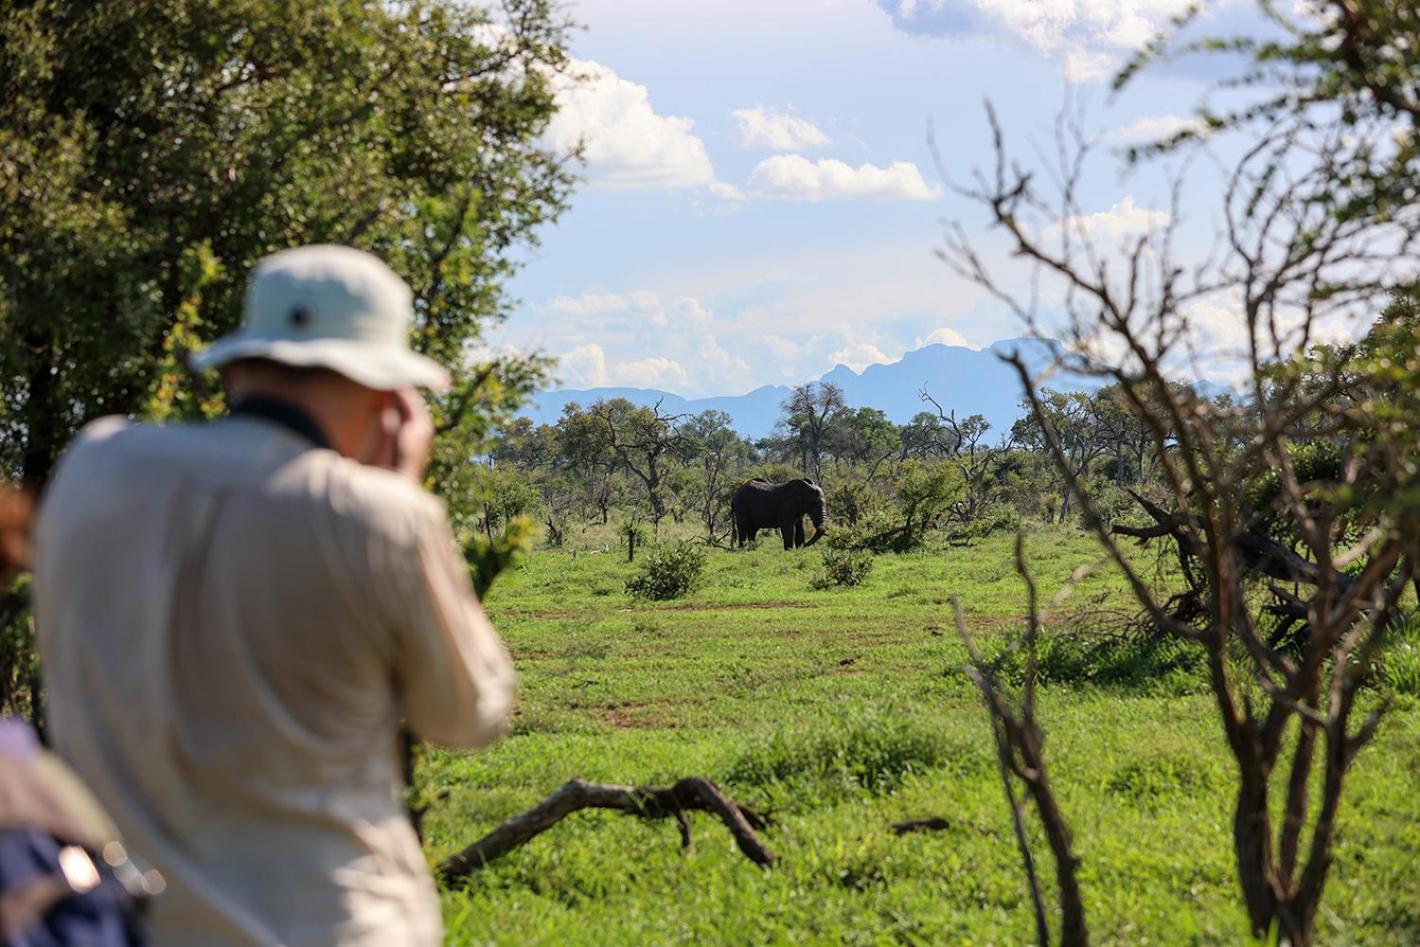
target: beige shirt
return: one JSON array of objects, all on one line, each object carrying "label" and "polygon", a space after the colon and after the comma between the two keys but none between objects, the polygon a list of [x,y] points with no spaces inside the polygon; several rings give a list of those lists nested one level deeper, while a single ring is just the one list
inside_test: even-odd
[{"label": "beige shirt", "polygon": [[439,502],[400,475],[355,464],[268,420],[238,416],[208,425],[161,428],[107,420],[88,426],[62,462],[41,508],[36,537],[36,614],[55,747],[112,812],[132,851],[162,871],[170,885],[150,912],[157,944],[403,945],[436,943],[442,933],[436,892],[423,854],[402,810],[398,733],[403,719],[425,740],[470,747],[496,739],[510,711],[515,683],[508,656],[479,606]]}]

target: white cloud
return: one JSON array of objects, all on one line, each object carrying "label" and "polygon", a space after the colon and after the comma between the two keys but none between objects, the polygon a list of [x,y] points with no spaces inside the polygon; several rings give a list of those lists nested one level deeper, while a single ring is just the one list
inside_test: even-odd
[{"label": "white cloud", "polygon": [[940,196],[940,190],[927,184],[918,168],[910,162],[896,161],[883,168],[866,162],[856,168],[836,159],[810,160],[800,155],[775,155],[760,162],[751,173],[748,187],[757,196],[790,200],[813,201],[840,198],[916,200],[930,200]]},{"label": "white cloud", "polygon": [[977,348],[971,345],[961,333],[954,329],[947,327],[939,327],[924,337],[917,337],[916,342],[916,348],[921,348],[927,345],[938,344],[956,347]]},{"label": "white cloud", "polygon": [[1107,53],[1076,46],[1064,51],[1062,61],[1062,72],[1067,83],[1078,84],[1100,81],[1110,78],[1117,70],[1119,63],[1115,57]]},{"label": "white cloud", "polygon": [[1194,0],[975,0],[978,7],[1041,51],[1048,52],[1086,42],[1121,49],[1135,49],[1145,44],[1174,17],[1186,11]]},{"label": "white cloud", "polygon": [[1087,239],[1095,243],[1106,242],[1118,243],[1123,240],[1146,235],[1169,224],[1171,217],[1169,213],[1136,206],[1132,196],[1126,196],[1109,210],[1093,214],[1070,217],[1046,229],[1045,236],[1057,238],[1064,231],[1074,240]]},{"label": "white cloud", "polygon": [[973,0],[876,0],[898,28],[912,34],[938,36],[1004,32],[1013,35],[1041,53],[1060,61],[1070,82],[1090,82],[1107,78],[1119,67],[1122,54],[1142,47],[1192,4],[1195,0]]},{"label": "white cloud", "polygon": [[745,199],[746,195],[738,188],[733,185],[723,182],[716,181],[709,186],[709,190],[711,194],[724,200],[737,201],[741,201]]},{"label": "white cloud", "polygon": [[842,362],[857,370],[878,362],[894,360],[927,342],[962,343],[951,327],[959,327],[972,345],[986,344],[1016,332],[1011,316],[988,304],[982,290],[956,276],[930,252],[934,234],[926,229],[920,235],[886,244],[847,240],[837,248],[797,249],[770,255],[748,252],[733,260],[702,260],[677,268],[658,267],[645,283],[559,297],[528,306],[493,333],[494,341],[563,358],[555,374],[568,387],[626,385],[662,387],[688,397],[744,393],[765,384],[798,384],[818,377]]},{"label": "white cloud", "polygon": [[690,377],[683,365],[674,360],[660,356],[654,356],[632,360],[609,360],[602,346],[596,343],[588,342],[556,355],[558,363],[554,374],[564,386],[571,388],[624,387],[667,389],[674,391],[686,390]]},{"label": "white cloud", "polygon": [[697,298],[686,295],[661,294],[647,289],[619,293],[591,292],[576,296],[555,296],[529,314],[542,322],[540,334],[518,339],[522,351],[545,351],[560,361],[555,376],[567,387],[622,386],[665,389],[682,394],[722,391],[724,386],[750,386],[755,377],[748,362],[725,346],[716,334],[713,313]]},{"label": "white cloud", "polygon": [[1127,145],[1144,144],[1166,140],[1182,132],[1190,131],[1202,134],[1206,128],[1206,124],[1200,119],[1174,115],[1146,116],[1108,134],[1110,140]]},{"label": "white cloud", "polygon": [[605,352],[600,345],[587,342],[559,355],[555,374],[566,387],[578,388],[602,387],[607,383],[607,368]]},{"label": "white cloud", "polygon": [[706,327],[712,320],[710,312],[695,297],[683,296],[666,298],[656,293],[642,290],[624,294],[610,293],[588,293],[575,297],[562,296],[553,298],[546,305],[547,311],[576,321],[583,328],[638,330],[648,328],[657,330],[674,329],[681,331]]},{"label": "white cloud", "polygon": [[874,344],[859,341],[849,343],[842,348],[830,353],[828,357],[830,362],[835,365],[842,364],[852,369],[856,372],[860,372],[869,365],[890,363],[895,360],[884,353]]},{"label": "white cloud", "polygon": [[686,390],[689,386],[689,376],[686,370],[679,362],[660,356],[655,356],[637,360],[621,362],[614,366],[611,375],[613,385],[643,388],[652,388],[677,392]]},{"label": "white cloud", "polygon": [[764,148],[777,151],[802,151],[825,146],[831,143],[829,136],[812,123],[793,115],[771,111],[763,107],[733,110],[731,114],[738,126],[741,144],[747,148]]},{"label": "white cloud", "polygon": [[550,146],[563,151],[583,142],[589,184],[618,188],[707,188],[718,196],[730,196],[734,189],[718,182],[703,141],[694,132],[691,118],[659,115],[652,106],[647,87],[622,78],[612,70],[594,61],[573,61],[567,77],[559,77],[556,95],[559,110],[550,122],[545,136]]}]

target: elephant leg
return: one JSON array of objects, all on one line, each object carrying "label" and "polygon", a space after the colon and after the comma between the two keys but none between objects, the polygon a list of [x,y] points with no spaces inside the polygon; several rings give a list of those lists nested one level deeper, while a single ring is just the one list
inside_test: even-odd
[{"label": "elephant leg", "polygon": [[781,533],[785,550],[789,550],[793,548],[794,536],[794,531],[792,525],[785,524],[780,527]]},{"label": "elephant leg", "polygon": [[795,520],[794,527],[794,546],[799,549],[805,545],[805,530],[802,518],[800,518]]}]

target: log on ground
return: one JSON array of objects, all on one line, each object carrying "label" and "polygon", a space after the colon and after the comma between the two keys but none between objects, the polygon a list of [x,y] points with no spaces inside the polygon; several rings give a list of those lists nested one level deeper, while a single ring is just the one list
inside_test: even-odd
[{"label": "log on ground", "polygon": [[635,787],[573,779],[531,809],[508,820],[439,865],[438,876],[447,884],[472,873],[534,838],[574,812],[590,808],[614,810],[647,819],[675,818],[680,829],[683,848],[689,846],[691,839],[687,813],[700,810],[717,816],[730,832],[741,852],[757,865],[770,866],[777,857],[764,846],[755,833],[766,826],[765,819],[750,808],[727,798],[712,781],[701,777],[685,777],[669,787]]}]

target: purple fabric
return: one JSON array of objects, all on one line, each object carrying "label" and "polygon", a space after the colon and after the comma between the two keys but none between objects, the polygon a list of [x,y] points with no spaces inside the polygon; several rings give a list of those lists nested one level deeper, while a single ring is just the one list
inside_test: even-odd
[{"label": "purple fabric", "polygon": [[[136,905],[105,867],[101,867],[101,884],[90,892],[65,898],[35,924],[11,935],[6,947],[141,947],[146,943]],[[34,829],[0,830],[0,892],[34,883],[43,876],[59,874],[59,844],[50,836]]]},{"label": "purple fabric", "polygon": [[39,747],[38,741],[32,729],[25,722],[6,718],[0,720],[0,759],[23,763],[33,759]]}]

